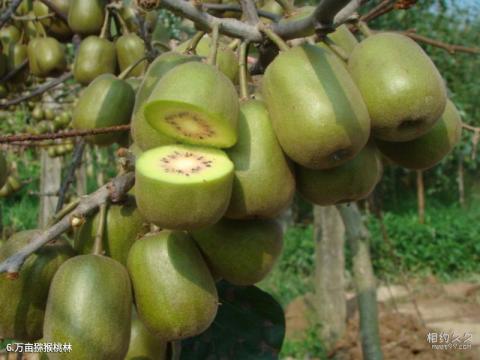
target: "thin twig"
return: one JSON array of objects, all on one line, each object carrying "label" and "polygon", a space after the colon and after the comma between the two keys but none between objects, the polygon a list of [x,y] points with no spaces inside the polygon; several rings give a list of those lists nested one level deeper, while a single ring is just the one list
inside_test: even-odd
[{"label": "thin twig", "polygon": [[100,188],[93,193],[83,198],[73,212],[63,218],[57,223],[44,231],[33,239],[27,246],[23,247],[20,251],[9,257],[4,261],[0,263],[0,273],[6,272],[12,274],[17,274],[27,257],[48,242],[56,238],[63,233],[71,229],[73,225],[77,225],[83,219],[91,214],[101,205],[109,201],[115,203],[121,200],[127,192],[131,189],[134,184],[134,172],[129,172],[118,176],[105,185]]},{"label": "thin twig", "polygon": [[107,211],[107,204],[105,203],[99,206],[98,222],[99,220],[98,225],[96,235],[95,233],[94,245],[92,253],[98,255],[102,255],[103,253],[103,240],[104,236],[106,219]]},{"label": "thin twig", "polygon": [[58,7],[58,6],[51,1],[49,0],[39,0],[44,4],[52,11],[63,21],[66,23],[68,22],[68,18],[67,14],[63,13]]},{"label": "thin twig", "polygon": [[120,125],[109,127],[93,129],[83,130],[71,130],[62,132],[41,134],[36,135],[30,134],[12,135],[0,136],[0,144],[5,143],[32,142],[47,140],[66,138],[70,138],[79,136],[83,137],[86,136],[102,134],[114,132],[130,131],[130,124]]},{"label": "thin twig", "polygon": [[243,42],[240,46],[239,55],[239,69],[240,67],[239,73],[240,95],[240,100],[247,100],[249,95],[248,92],[248,81],[247,76],[248,70],[247,66],[248,42]]},{"label": "thin twig", "polygon": [[367,22],[368,22],[378,17],[387,13],[394,9],[394,1],[390,0],[384,0],[379,4],[368,12],[368,13],[361,16],[360,20]]},{"label": "thin twig", "polygon": [[19,6],[21,4],[22,0],[13,0],[10,5],[7,9],[2,12],[4,13],[0,15],[0,29],[5,25],[14,13]]},{"label": "thin twig", "polygon": [[73,181],[75,174],[76,169],[79,167],[82,161],[82,158],[85,147],[85,143],[83,139],[78,139],[78,141],[76,142],[71,162],[63,181],[60,187],[58,194],[58,200],[55,212],[59,212],[62,209],[68,189]]},{"label": "thin twig", "polygon": [[480,127],[476,127],[465,123],[462,123],[462,127],[466,129],[466,130],[473,131],[473,132],[480,131]]},{"label": "thin twig", "polygon": [[409,30],[401,33],[411,38],[416,41],[440,48],[450,53],[450,54],[454,54],[457,52],[461,52],[473,54],[480,54],[480,48],[474,47],[468,47],[460,45],[450,44],[437,40],[429,38],[425,36],[417,34],[414,30]]},{"label": "thin twig", "polygon": [[49,14],[38,16],[28,16],[30,15],[22,16],[18,16],[12,15],[12,19],[18,21],[37,21],[54,17],[56,15],[52,13],[47,13]]},{"label": "thin twig", "polygon": [[28,64],[28,59],[25,59],[19,66],[14,69],[13,69],[0,79],[0,84],[5,83],[8,81],[24,69],[25,69]]},{"label": "thin twig", "polygon": [[42,94],[73,77],[72,72],[67,72],[61,76],[39,87],[25,95],[16,98],[5,102],[0,103],[0,108],[4,108],[21,103],[22,102]]},{"label": "thin twig", "polygon": [[[241,12],[242,10],[241,6],[237,4],[225,4],[205,3],[207,4],[202,4],[203,8],[209,10],[213,10],[225,12],[228,11],[237,12]],[[258,9],[256,11],[259,17],[267,18],[276,22],[280,20],[281,16],[264,10]]]}]

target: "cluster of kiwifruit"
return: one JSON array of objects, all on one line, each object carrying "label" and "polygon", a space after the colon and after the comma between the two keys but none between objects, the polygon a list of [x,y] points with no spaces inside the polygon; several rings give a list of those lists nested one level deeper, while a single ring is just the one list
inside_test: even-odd
[{"label": "cluster of kiwifruit", "polygon": [[4,156],[0,152],[0,198],[4,198],[9,196],[15,193],[21,189],[22,185],[15,172],[16,171],[12,171],[6,160]]},{"label": "cluster of kiwifruit", "polygon": [[[121,204],[109,205],[103,225],[100,214],[87,219],[75,233],[74,250],[62,241],[47,245],[28,259],[15,283],[0,277],[0,336],[27,340],[42,338],[49,342],[70,342],[75,350],[72,359],[130,358],[136,342],[148,343],[139,355],[161,358],[165,342],[183,339],[203,332],[213,321],[219,306],[215,280],[222,279],[239,286],[254,285],[269,273],[282,250],[282,230],[275,218],[289,206],[296,190],[308,200],[318,205],[330,205],[359,200],[369,195],[381,178],[383,156],[409,169],[425,169],[434,165],[449,153],[459,138],[462,123],[454,105],[447,100],[445,84],[431,60],[415,42],[400,34],[380,33],[369,37],[359,43],[347,27],[342,26],[328,38],[349,57],[347,61],[323,44],[302,44],[281,52],[267,68],[255,97],[239,101],[235,85],[239,62],[229,47],[220,45],[215,66],[205,62],[203,55],[210,50],[211,40],[207,37],[201,41],[196,55],[181,53],[188,45],[181,45],[180,51],[163,53],[148,66],[142,82],[136,91],[129,82],[106,70],[91,77],[73,112],[73,128],[92,129],[131,122],[133,143],[131,148],[136,157],[134,197]],[[16,234],[0,250],[0,261],[34,236],[34,232]],[[89,136],[88,141],[101,146],[123,139],[116,133]],[[104,227],[102,240],[106,256],[91,255],[100,226]],[[107,40],[95,37],[91,52]],[[144,223],[154,224],[160,230],[148,233]],[[99,14],[95,29],[100,30],[103,17]],[[48,358],[59,359],[66,355],[51,353]]]}]

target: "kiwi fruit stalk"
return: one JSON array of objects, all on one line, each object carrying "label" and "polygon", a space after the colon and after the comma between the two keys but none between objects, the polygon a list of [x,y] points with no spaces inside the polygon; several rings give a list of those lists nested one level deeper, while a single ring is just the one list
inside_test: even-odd
[{"label": "kiwi fruit stalk", "polygon": [[437,164],[452,151],[455,146],[461,139],[462,121],[459,113],[454,104],[449,100],[447,100],[447,105],[441,118],[428,133],[410,141],[404,142],[387,142],[378,139],[375,141],[381,153],[390,160],[399,165],[406,168],[416,170],[423,170],[431,168]]},{"label": "kiwi fruit stalk", "polygon": [[[108,206],[105,227],[103,237],[103,248],[107,255],[125,265],[129,250],[137,238],[145,232],[144,221],[136,207],[135,201],[133,197],[128,197],[125,203],[120,205],[112,204]],[[75,249],[80,253],[85,254],[92,252],[98,228],[100,217],[98,213],[94,217],[89,217],[83,225],[76,231],[74,245]]]},{"label": "kiwi fruit stalk", "polygon": [[140,155],[136,162],[136,174],[135,193],[138,209],[146,220],[157,225],[161,228],[179,230],[190,230],[208,226],[217,222],[226,212],[231,196],[234,166],[223,151],[212,148],[207,148],[185,145],[168,145],[146,151]]},{"label": "kiwi fruit stalk", "polygon": [[113,43],[106,39],[95,36],[89,36],[82,41],[78,50],[73,67],[73,72],[75,80],[82,84],[87,85],[100,75],[108,73],[112,74],[116,72],[117,63],[115,46]]},{"label": "kiwi fruit stalk", "polygon": [[152,127],[168,136],[185,143],[225,148],[233,146],[237,140],[237,124],[239,109],[238,95],[232,82],[222,73],[212,65],[198,62],[188,62],[176,67],[164,75],[156,85],[145,105],[144,114],[146,119]]},{"label": "kiwi fruit stalk", "polygon": [[256,100],[251,100],[241,103],[238,129],[239,133],[238,142],[231,148],[226,151],[235,166],[235,173],[231,200],[225,217],[240,219],[257,218],[273,218],[279,215],[291,203],[295,190],[295,180],[292,172],[275,135],[264,102]]},{"label": "kiwi fruit stalk", "polygon": [[267,68],[262,82],[262,94],[268,109],[273,126],[281,146],[288,156],[297,163],[305,167],[315,169],[325,169],[338,166],[353,158],[367,143],[370,133],[370,120],[366,106],[358,89],[348,73],[343,63],[331,52],[314,45],[305,44],[280,53]]},{"label": "kiwi fruit stalk", "polygon": [[73,352],[65,353],[48,353],[49,360],[68,359],[123,359],[127,352],[130,337],[131,323],[132,296],[130,279],[124,266],[110,258],[97,255],[79,255],[65,262],[58,270],[53,279],[49,292],[44,324],[44,338],[46,342],[57,343],[71,343]]},{"label": "kiwi fruit stalk", "polygon": [[173,52],[167,52],[157,57],[150,65],[147,70],[142,83],[137,93],[131,127],[132,138],[141,150],[145,150],[164,145],[173,144],[175,140],[170,138],[154,129],[146,120],[144,114],[144,105],[158,81],[169,71],[175,67],[181,64],[192,61],[200,61],[201,57],[185,55]]},{"label": "kiwi fruit stalk", "polygon": [[406,36],[395,33],[379,33],[365,39],[356,47],[349,58],[348,69],[360,90],[368,108],[372,121],[373,136],[382,140],[397,142],[412,140],[428,132],[442,115],[446,105],[446,88],[443,80],[433,62],[418,44]]},{"label": "kiwi fruit stalk", "polygon": [[0,29],[0,43],[5,51],[11,43],[16,43],[20,40],[21,34],[19,29],[13,25],[6,25]]},{"label": "kiwi fruit stalk", "polygon": [[212,270],[215,274],[233,284],[243,286],[252,285],[264,279],[273,267],[281,253],[283,244],[283,236],[280,224],[274,220],[253,220],[245,221],[222,219],[221,221],[210,227],[192,232],[192,236],[198,244]]},{"label": "kiwi fruit stalk", "polygon": [[326,206],[349,202],[358,201],[368,196],[374,189],[381,178],[383,169],[380,157],[375,145],[369,144],[353,159],[335,168],[320,170],[315,170],[297,166],[296,172],[297,180],[297,188],[300,194],[307,200],[317,205]]},{"label": "kiwi fruit stalk", "polygon": [[[132,65],[145,56],[145,43],[139,36],[134,33],[129,33],[121,36],[117,39],[115,43],[116,53],[121,73],[122,72]],[[146,66],[146,61],[143,61],[135,66],[129,73],[129,77],[140,76],[144,73]]]},{"label": "kiwi fruit stalk", "polygon": [[184,232],[164,230],[156,234],[150,234],[140,239],[133,245],[128,258],[128,268],[133,286],[136,305],[139,317],[151,333],[163,341],[169,341],[178,340],[198,335],[207,329],[213,321],[217,311],[218,303],[218,297],[214,281],[204,260],[194,241]]},{"label": "kiwi fruit stalk", "polygon": [[70,6],[68,12],[68,26],[75,32],[84,35],[91,35],[100,33],[100,31],[104,22],[105,12],[105,7],[108,1],[102,0],[71,0]]},{"label": "kiwi fruit stalk", "polygon": [[[104,74],[97,77],[81,94],[77,104],[74,109],[72,117],[72,126],[74,129],[85,130],[113,126],[117,125],[128,124],[132,113],[135,99],[135,93],[129,84],[124,80],[119,79],[111,74]],[[85,138],[91,143],[99,145],[109,145],[121,139],[122,133],[111,133],[91,136]]]},{"label": "kiwi fruit stalk", "polygon": [[[43,331],[44,316],[49,288],[53,277],[60,265],[71,257],[75,255],[73,249],[65,241],[58,241],[47,244],[28,257],[19,272],[18,278],[14,280],[8,279],[6,274],[0,274],[0,338],[8,338],[26,341],[33,341],[41,338]],[[27,230],[12,235],[0,249],[0,262],[5,260],[29,244],[34,237],[40,234],[42,230]]]}]

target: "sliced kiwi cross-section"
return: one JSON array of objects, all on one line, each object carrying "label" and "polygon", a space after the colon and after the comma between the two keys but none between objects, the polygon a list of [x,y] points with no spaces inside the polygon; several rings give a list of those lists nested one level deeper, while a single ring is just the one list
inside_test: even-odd
[{"label": "sliced kiwi cross-section", "polygon": [[149,221],[163,228],[186,230],[196,229],[215,224],[224,214],[230,201],[233,179],[233,164],[222,150],[186,145],[169,145],[152,149],[145,152],[138,158],[136,165],[136,181],[135,190],[138,208],[144,217]]},{"label": "sliced kiwi cross-section", "polygon": [[237,124],[239,109],[238,96],[234,86],[228,78],[214,67],[207,64],[196,62],[190,62],[178,66],[166,74],[157,84],[145,105],[144,114],[149,124],[158,131],[181,142],[192,144],[211,146],[221,148],[227,148],[233,146],[237,139]]}]

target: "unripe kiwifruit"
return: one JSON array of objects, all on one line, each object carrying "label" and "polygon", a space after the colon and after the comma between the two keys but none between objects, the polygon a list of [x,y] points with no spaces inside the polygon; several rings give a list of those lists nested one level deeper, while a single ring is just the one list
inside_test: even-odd
[{"label": "unripe kiwifruit", "polygon": [[228,206],[232,190],[233,174],[233,165],[224,152],[217,149],[183,145],[168,145],[149,150],[141,154],[136,162],[136,173],[135,194],[139,210],[146,220],[155,224],[162,228],[186,230],[196,229],[214,224],[223,216]]},{"label": "unripe kiwifruit", "polygon": [[251,220],[247,221],[222,219],[221,221],[210,227],[192,232],[192,235],[200,247],[213,273],[233,284],[243,286],[252,285],[264,279],[273,267],[281,253],[283,242],[282,228],[276,220]]},{"label": "unripe kiwifruit", "polygon": [[29,42],[28,49],[28,55],[30,70],[33,75],[41,77],[44,77],[57,74],[63,72],[67,66],[64,46],[58,42],[59,41],[52,37],[42,37],[33,39]]},{"label": "unripe kiwifruit", "polygon": [[439,163],[455,146],[460,141],[462,128],[462,121],[459,113],[454,104],[448,99],[444,113],[441,118],[428,133],[410,141],[404,142],[388,142],[377,139],[375,142],[383,155],[395,163],[405,168],[417,170],[424,170],[432,167]]},{"label": "unripe kiwifruit", "polygon": [[21,33],[19,29],[13,25],[6,25],[0,29],[0,42],[3,47],[4,51],[7,49],[10,43],[16,43],[20,40]]},{"label": "unripe kiwifruit", "polygon": [[239,108],[238,96],[234,86],[226,76],[213,66],[198,62],[189,62],[176,67],[163,76],[157,84],[145,105],[144,114],[146,119],[152,127],[177,140],[186,143],[224,148],[233,146],[237,139],[237,124]]},{"label": "unripe kiwifruit", "polygon": [[104,21],[105,13],[105,8],[107,1],[103,0],[71,0],[71,2],[68,13],[68,26],[75,32],[84,35],[99,34]]},{"label": "unripe kiwifruit", "polygon": [[369,37],[356,46],[349,59],[348,68],[363,96],[372,120],[372,132],[375,137],[387,141],[407,141],[412,140],[428,132],[442,115],[446,105],[446,89],[443,79],[432,61],[419,45],[406,36],[395,33],[379,33]]},{"label": "unripe kiwifruit", "polygon": [[[145,56],[145,43],[139,36],[134,33],[129,33],[121,36],[117,39],[115,43],[116,53],[120,70],[122,72],[132,65]],[[144,73],[147,63],[145,59],[144,61],[136,65],[129,73],[129,77],[140,76]]]},{"label": "unripe kiwifruit", "polygon": [[[60,40],[66,40],[70,38],[73,34],[67,23],[66,23],[56,15],[54,16],[45,18],[40,20],[40,22],[46,29],[49,34],[56,38]],[[33,4],[33,9],[35,16],[40,17],[48,15],[50,13],[50,9],[44,4],[40,0],[35,0]],[[68,14],[71,0],[51,0],[51,3],[56,6],[56,8],[65,14]]]}]

